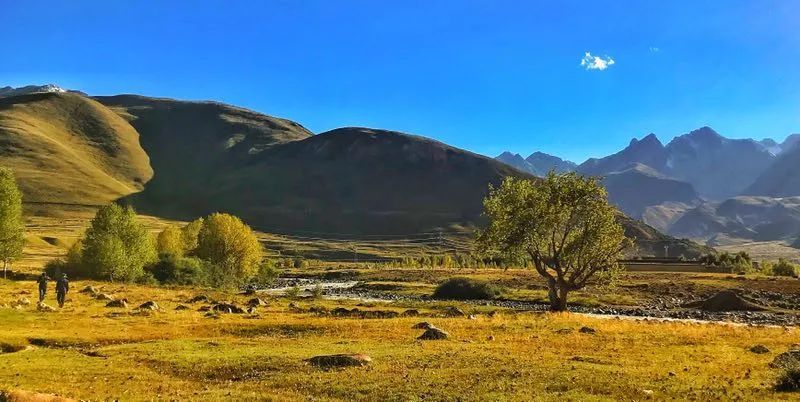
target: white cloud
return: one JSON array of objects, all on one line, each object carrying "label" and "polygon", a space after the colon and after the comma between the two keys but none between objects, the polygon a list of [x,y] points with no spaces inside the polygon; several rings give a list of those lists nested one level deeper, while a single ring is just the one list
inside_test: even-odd
[{"label": "white cloud", "polygon": [[585,52],[585,54],[581,61],[580,65],[584,67],[587,70],[598,70],[602,71],[615,64],[615,62],[612,57],[606,56],[594,56],[589,52]]},{"label": "white cloud", "polygon": [[656,53],[660,51],[660,48],[654,46],[650,46],[649,49],[650,52],[652,53]]}]

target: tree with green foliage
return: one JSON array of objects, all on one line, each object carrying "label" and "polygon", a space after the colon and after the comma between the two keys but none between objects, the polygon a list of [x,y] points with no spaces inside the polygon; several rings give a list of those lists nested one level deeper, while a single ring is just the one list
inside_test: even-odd
[{"label": "tree with green foliage", "polygon": [[116,204],[110,204],[99,209],[86,232],[83,242],[82,262],[89,276],[97,278],[107,278],[111,280],[134,281],[139,279],[145,274],[144,267],[158,260],[154,239],[142,223],[137,221],[135,211],[130,207],[123,207]]},{"label": "tree with green foliage", "polygon": [[183,256],[186,251],[184,243],[184,238],[183,231],[174,226],[168,226],[161,232],[159,234],[156,241],[159,258],[163,259],[168,257],[179,258]]},{"label": "tree with green foliage", "polygon": [[622,251],[631,244],[616,218],[618,212],[608,201],[606,192],[597,178],[581,176],[575,173],[558,174],[551,172],[542,180],[532,180],[509,177],[497,188],[490,187],[490,192],[484,201],[484,213],[489,221],[487,227],[478,234],[479,250],[487,254],[496,254],[511,260],[529,259],[538,273],[546,280],[549,291],[551,311],[566,311],[568,293],[582,288],[593,278],[599,282],[610,281],[622,269],[618,261],[622,256]]},{"label": "tree with green foliage", "polygon": [[181,233],[183,238],[182,241],[184,249],[184,254],[192,254],[197,247],[198,243],[198,239],[199,233],[202,227],[204,222],[204,218],[198,218],[188,224],[181,229]]},{"label": "tree with green foliage", "polygon": [[234,287],[243,285],[257,274],[263,258],[263,249],[253,231],[237,217],[222,213],[215,213],[205,218],[198,235],[198,244],[195,253],[199,258],[208,261],[211,265],[210,280],[213,285],[224,287]]},{"label": "tree with green foliage", "polygon": [[16,183],[12,169],[0,167],[0,257],[3,263],[3,277],[6,277],[9,265],[22,254],[24,243],[24,224],[22,214],[22,195]]}]

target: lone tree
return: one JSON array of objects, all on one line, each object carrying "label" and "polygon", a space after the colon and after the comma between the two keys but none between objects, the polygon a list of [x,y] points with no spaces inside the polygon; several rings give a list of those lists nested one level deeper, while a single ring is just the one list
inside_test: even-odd
[{"label": "lone tree", "polygon": [[110,204],[99,209],[86,232],[81,258],[88,275],[97,278],[108,278],[112,280],[135,281],[144,275],[144,267],[149,264],[158,261],[154,238],[143,225],[137,221],[135,211],[130,207],[122,207],[116,204]]},{"label": "lone tree", "polygon": [[242,285],[252,278],[257,274],[263,258],[263,249],[257,238],[251,229],[237,217],[222,213],[214,213],[203,220],[198,236],[197,248],[195,253],[199,258],[209,262],[211,266],[210,279],[213,285],[223,287],[233,287]]},{"label": "lone tree", "polygon": [[610,280],[621,269],[618,260],[629,242],[616,218],[617,210],[608,202],[606,192],[596,178],[585,178],[574,173],[558,174],[551,171],[542,181],[512,178],[507,178],[499,188],[490,187],[490,193],[484,201],[484,213],[489,219],[488,227],[478,233],[478,245],[482,251],[497,254],[516,261],[529,260],[548,285],[551,311],[565,311],[569,292],[583,288],[592,277],[601,282]]},{"label": "lone tree", "polygon": [[8,265],[21,255],[24,243],[24,224],[22,216],[22,196],[20,191],[17,186],[12,170],[4,167],[0,167],[0,257],[3,263],[3,277],[6,278]]}]

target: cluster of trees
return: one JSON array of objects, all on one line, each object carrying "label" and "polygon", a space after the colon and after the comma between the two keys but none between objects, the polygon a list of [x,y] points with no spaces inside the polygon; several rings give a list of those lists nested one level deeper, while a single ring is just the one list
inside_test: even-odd
[{"label": "cluster of trees", "polygon": [[99,209],[82,239],[75,243],[68,252],[66,259],[53,261],[47,267],[48,271],[59,271],[80,277],[131,282],[157,282],[184,285],[205,285],[228,288],[239,287],[251,281],[274,275],[274,268],[263,261],[263,250],[253,231],[237,217],[228,214],[216,213],[196,220],[183,227],[169,226],[154,237],[137,218],[133,208],[112,204]]},{"label": "cluster of trees", "polygon": [[739,274],[758,274],[780,276],[797,277],[800,273],[800,265],[793,263],[787,259],[781,258],[776,261],[767,261],[755,262],[747,252],[742,251],[734,254],[726,252],[718,254],[707,254],[698,259],[709,268],[719,272]]}]

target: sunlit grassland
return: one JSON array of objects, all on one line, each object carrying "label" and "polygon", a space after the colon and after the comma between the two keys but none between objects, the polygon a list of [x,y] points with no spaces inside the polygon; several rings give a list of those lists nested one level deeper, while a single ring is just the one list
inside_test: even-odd
[{"label": "sunlit grassland", "polygon": [[[337,318],[292,310],[287,299],[268,299],[269,306],[261,308],[257,317],[225,315],[218,319],[205,318],[192,304],[192,310],[174,311],[175,306],[198,292],[193,290],[92,283],[117,297],[127,297],[134,306],[147,300],[156,300],[164,310],[148,314],[103,307],[104,303],[73,291],[66,309],[53,313],[39,313],[32,305],[19,310],[0,307],[0,342],[15,345],[38,344],[21,352],[0,354],[0,388],[52,392],[75,398],[137,400],[159,398],[163,399],[390,400],[450,399],[483,400],[575,399],[580,400],[628,400],[681,398],[728,399],[739,397],[752,400],[787,399],[793,395],[774,393],[770,388],[776,373],[767,366],[774,356],[800,341],[800,333],[793,329],[708,324],[664,323],[592,318],[574,314],[539,314],[504,311],[493,317],[480,313],[476,319],[439,317],[437,307],[452,303],[432,304],[420,310],[424,317],[384,319]],[[324,370],[308,365],[304,360],[317,354],[363,352],[374,358],[370,367]],[[5,304],[34,291],[34,283],[4,281],[0,283],[0,304]],[[450,332],[451,339],[443,341],[416,341],[421,331],[410,326],[424,319]],[[295,301],[303,310],[313,305],[356,307],[353,303],[337,301]],[[209,292],[213,298],[243,303],[247,296]],[[765,344],[772,352],[760,356],[747,350],[756,343]],[[372,307],[402,311],[407,305],[399,303]],[[577,332],[584,324],[598,330],[594,335]],[[464,311],[473,312],[472,306],[462,305]],[[75,291],[87,283],[75,282]],[[562,329],[573,329],[567,334],[555,332]]]}]

